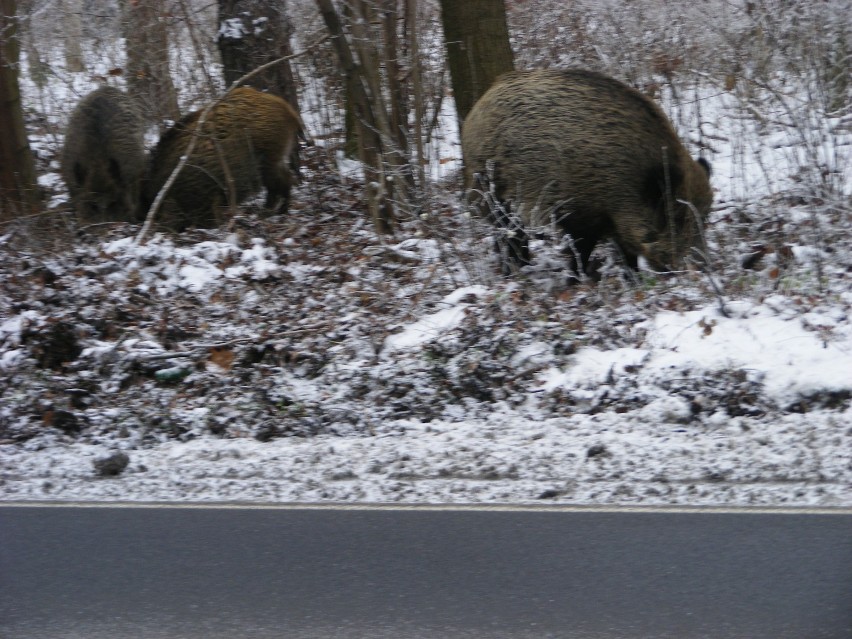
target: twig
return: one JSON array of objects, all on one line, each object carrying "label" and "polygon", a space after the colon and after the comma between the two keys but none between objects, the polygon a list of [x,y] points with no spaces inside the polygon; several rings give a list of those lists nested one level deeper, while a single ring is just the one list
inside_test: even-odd
[{"label": "twig", "polygon": [[[189,350],[157,353],[146,355],[138,355],[134,358],[138,361],[153,361],[192,357],[198,357],[210,350],[228,348],[240,344],[255,343],[265,343],[273,339],[329,329],[329,324],[323,324],[277,332],[262,336],[255,336],[240,338],[218,343],[198,344],[189,345]],[[123,339],[114,346],[111,352],[115,350]]]},{"label": "twig", "polygon": [[701,270],[707,277],[717,297],[719,304],[719,311],[721,315],[727,319],[731,319],[731,315],[726,306],[726,301],[723,293],[721,289],[710,271],[709,267],[705,265]]},{"label": "twig", "polygon": [[1,226],[25,220],[57,214],[57,210],[48,210],[37,213],[20,216],[13,217],[4,220],[0,220],[0,226]]}]

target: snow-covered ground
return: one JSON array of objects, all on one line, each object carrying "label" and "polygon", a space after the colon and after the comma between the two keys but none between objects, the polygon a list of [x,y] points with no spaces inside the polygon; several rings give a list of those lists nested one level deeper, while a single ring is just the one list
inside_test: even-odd
[{"label": "snow-covered ground", "polygon": [[[82,272],[68,274],[67,299],[78,302],[75,321],[111,323],[119,312],[144,317],[121,327],[102,327],[112,338],[81,337],[77,360],[52,372],[32,363],[33,353],[49,362],[36,337],[56,321],[56,310],[41,305],[7,316],[0,325],[6,430],[20,439],[0,445],[3,499],[481,502],[561,502],[603,504],[735,504],[849,506],[852,502],[852,410],[848,407],[852,375],[852,330],[841,304],[803,312],[795,300],[779,294],[757,301],[727,301],[725,318],[716,302],[689,304],[690,310],[640,310],[630,326],[615,307],[610,318],[624,331],[597,344],[596,328],[572,327],[566,336],[559,307],[551,317],[504,320],[494,306],[512,307],[513,283],[462,286],[416,312],[370,336],[374,314],[345,296],[352,283],[336,284],[338,299],[321,327],[315,314],[289,325],[286,302],[268,313],[261,309],[281,284],[316,292],[316,276],[329,268],[288,260],[286,240],[275,251],[256,238],[241,250],[229,242],[198,242],[181,248],[162,238],[139,247],[124,239],[100,244],[101,254]],[[431,241],[405,242],[394,249],[428,265],[437,263]],[[130,462],[118,476],[100,476],[94,462],[124,450]],[[161,327],[127,302],[134,295],[173,307],[152,311]],[[180,333],[195,323],[198,336],[165,347],[162,331]],[[223,295],[245,307],[237,318],[216,299]],[[41,291],[56,304],[62,297],[55,282]],[[299,341],[300,325],[307,335],[328,339]],[[65,282],[58,263],[45,267]],[[323,316],[323,298],[311,304]]]},{"label": "snow-covered ground", "polygon": [[[714,285],[702,274],[626,279],[618,268],[605,269],[602,282],[567,286],[552,238],[536,240],[534,268],[513,280],[499,277],[486,229],[460,214],[455,200],[437,185],[429,217],[404,221],[394,239],[377,238],[370,229],[355,179],[340,179],[315,150],[289,216],[261,220],[249,214],[227,229],[133,242],[138,227],[116,227],[103,236],[83,233],[63,250],[30,248],[13,225],[0,229],[0,500],[318,501],[394,502],[852,506],[852,227],[849,185],[852,180],[852,144],[848,115],[818,120],[804,132],[794,109],[810,107],[805,101],[760,105],[767,117],[748,119],[732,93],[709,88],[700,92],[701,114],[663,97],[664,106],[685,133],[696,116],[711,141],[717,202],[707,228],[715,266]],[[452,172],[460,155],[453,139],[431,151],[441,176]],[[831,180],[834,200],[822,201],[808,190],[816,181]],[[42,185],[55,185],[55,173],[44,174]]]},{"label": "snow-covered ground", "polygon": [[721,419],[716,429],[690,427],[673,421],[684,414],[684,407],[661,400],[630,418],[612,414],[531,420],[511,411],[496,411],[486,419],[460,422],[400,420],[382,425],[367,437],[318,436],[310,439],[288,438],[263,443],[250,439],[226,439],[204,436],[185,443],[172,441],[131,451],[129,468],[116,478],[96,478],[92,462],[110,453],[115,444],[55,443],[38,451],[25,447],[4,451],[4,499],[190,501],[474,503],[571,503],[576,504],[850,506],[848,416],[825,413],[782,417],[773,427],[750,428],[748,421]]}]

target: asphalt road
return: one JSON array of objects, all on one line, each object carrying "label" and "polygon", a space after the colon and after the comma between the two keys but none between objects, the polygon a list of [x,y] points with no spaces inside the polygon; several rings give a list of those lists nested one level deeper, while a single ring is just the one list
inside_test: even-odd
[{"label": "asphalt road", "polygon": [[161,639],[500,638],[852,639],[852,512],[621,511],[593,509],[371,508],[112,506],[79,507],[0,504],[0,636],[4,639]]}]

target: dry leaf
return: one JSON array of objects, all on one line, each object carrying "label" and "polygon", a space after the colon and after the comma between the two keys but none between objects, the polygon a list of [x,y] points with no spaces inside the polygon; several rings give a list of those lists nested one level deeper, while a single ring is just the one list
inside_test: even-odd
[{"label": "dry leaf", "polygon": [[210,349],[210,356],[208,362],[211,363],[225,371],[229,371],[231,369],[235,356],[234,351],[229,348],[223,348],[215,347]]}]

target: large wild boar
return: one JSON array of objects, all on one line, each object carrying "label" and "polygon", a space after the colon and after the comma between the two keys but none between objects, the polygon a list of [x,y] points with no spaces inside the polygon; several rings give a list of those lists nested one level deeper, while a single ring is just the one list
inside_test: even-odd
[{"label": "large wild boar", "polygon": [[102,86],[88,95],[77,105],[70,118],[61,155],[61,172],[70,193],[72,203],[82,222],[132,221],[136,220],[140,181],[145,171],[144,124],[131,98],[116,87]]},{"label": "large wild boar", "polygon": [[210,110],[200,133],[197,126],[202,111],[190,113],[165,132],[152,152],[141,201],[142,209],[146,211],[181,159],[186,153],[193,136],[198,135],[197,142],[187,162],[168,192],[168,197],[177,205],[179,212],[164,216],[163,223],[178,230],[191,226],[212,227],[222,223],[225,206],[232,202],[239,203],[265,187],[267,191],[266,208],[285,212],[288,207],[291,187],[296,181],[293,161],[303,129],[302,121],[294,109],[281,98],[242,86],[230,92]]},{"label": "large wild boar", "polygon": [[[525,228],[551,223],[573,239],[569,253],[581,261],[578,269],[588,269],[590,255],[599,241],[610,236],[620,248],[628,265],[636,269],[640,255],[657,271],[678,268],[693,247],[701,248],[703,224],[712,202],[708,162],[691,158],[662,109],[646,96],[616,80],[595,72],[580,70],[535,70],[502,75],[474,106],[463,124],[462,140],[466,178],[472,202],[497,225],[508,229],[515,215],[524,226],[506,234],[505,249],[513,266],[530,262]],[[482,189],[493,189],[493,201],[489,205]]]}]

